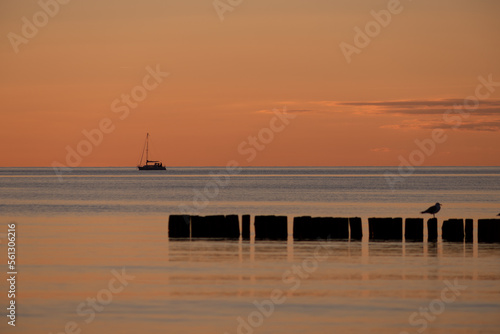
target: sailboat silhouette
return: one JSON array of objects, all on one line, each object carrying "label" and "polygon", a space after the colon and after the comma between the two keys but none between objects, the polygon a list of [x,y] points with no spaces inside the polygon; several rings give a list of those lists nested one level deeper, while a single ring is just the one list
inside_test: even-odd
[{"label": "sailboat silhouette", "polygon": [[[166,169],[165,165],[164,167],[161,161],[153,160],[149,160],[149,132],[148,134],[147,132],[145,145],[141,156],[141,159],[138,166],[137,166],[139,170],[166,170]],[[146,154],[146,162],[143,166],[142,164],[143,159],[144,155],[144,151]]]}]

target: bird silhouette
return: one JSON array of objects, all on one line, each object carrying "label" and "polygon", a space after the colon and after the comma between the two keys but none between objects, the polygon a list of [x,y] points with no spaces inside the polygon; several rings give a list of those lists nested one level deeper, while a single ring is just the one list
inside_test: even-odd
[{"label": "bird silhouette", "polygon": [[439,212],[441,208],[441,204],[440,203],[436,203],[435,205],[430,207],[426,210],[421,212],[421,214],[427,213],[432,214],[435,219],[435,214]]}]

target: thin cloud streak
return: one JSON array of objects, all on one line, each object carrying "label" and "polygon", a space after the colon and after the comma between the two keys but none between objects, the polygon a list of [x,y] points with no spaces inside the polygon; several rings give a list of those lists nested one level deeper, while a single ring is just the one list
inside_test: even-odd
[{"label": "thin cloud streak", "polygon": [[[308,113],[313,112],[316,110],[308,109],[287,109],[286,112],[289,113]],[[265,109],[263,110],[259,110],[255,112],[259,113],[273,113],[273,110]]]},{"label": "thin cloud streak", "polygon": [[461,111],[475,117],[486,116],[500,116],[500,100],[494,99],[481,101],[478,107],[471,111],[466,110],[463,99],[452,98],[448,99],[411,100],[387,101],[316,101],[311,103],[324,106],[331,108],[330,112],[344,112],[359,115],[365,114],[370,115],[382,114],[391,115],[429,116],[436,115],[443,115],[449,110],[455,113]]},{"label": "thin cloud streak", "polygon": [[386,125],[379,127],[384,129],[403,130],[430,130],[439,128],[442,129],[447,129],[467,131],[478,131],[495,132],[500,131],[500,120],[494,120],[492,121],[485,121],[465,122],[458,126],[451,124],[443,122],[420,122],[416,121],[410,122],[406,122],[403,124],[398,124]]},{"label": "thin cloud streak", "polygon": [[[336,102],[337,105],[356,106],[371,106],[391,108],[394,107],[411,107],[432,106],[436,107],[440,106],[445,107],[452,107],[455,105],[463,105],[465,99],[459,99],[455,98],[453,99],[448,99],[426,100],[411,100],[389,101],[371,101],[355,102],[357,101],[349,102]],[[486,106],[500,106],[500,100],[484,100],[486,101],[481,101],[481,105]],[[327,102],[334,102],[332,101],[324,101]]]}]

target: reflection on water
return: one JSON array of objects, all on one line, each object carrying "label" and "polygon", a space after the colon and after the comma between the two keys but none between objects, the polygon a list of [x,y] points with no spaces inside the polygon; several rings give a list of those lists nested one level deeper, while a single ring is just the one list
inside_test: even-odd
[{"label": "reflection on water", "polygon": [[[189,333],[239,333],[251,333],[245,326],[256,333],[367,333],[418,333],[419,326],[412,326],[409,319],[412,314],[439,302],[444,288],[456,281],[464,287],[452,302],[444,302],[445,309],[427,320],[429,333],[474,333],[499,331],[500,287],[500,244],[456,243],[381,242],[317,241],[308,242],[231,241],[168,241],[166,217],[94,217],[14,218],[18,224],[19,258],[18,333],[60,333],[68,321],[76,322],[84,333],[135,333],[158,332]],[[93,322],[86,323],[87,316],[77,314],[78,305],[98,295],[112,277],[111,270],[122,268],[135,277],[123,291],[113,296],[113,300],[97,313]],[[4,321],[0,326],[0,333],[8,332]],[[2,241],[0,251],[5,255],[5,245]],[[273,296],[281,303],[271,303]],[[6,285],[2,282],[0,288],[5,291]],[[249,321],[260,326],[248,326]],[[7,300],[2,293],[2,304]]]}]

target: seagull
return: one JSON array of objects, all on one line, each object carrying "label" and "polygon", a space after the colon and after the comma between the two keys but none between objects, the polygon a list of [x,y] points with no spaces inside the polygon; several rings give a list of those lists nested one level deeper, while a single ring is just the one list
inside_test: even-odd
[{"label": "seagull", "polygon": [[421,214],[427,213],[432,214],[435,219],[435,214],[439,212],[441,208],[441,204],[440,203],[436,203],[435,205],[430,207],[426,210],[421,212]]}]

